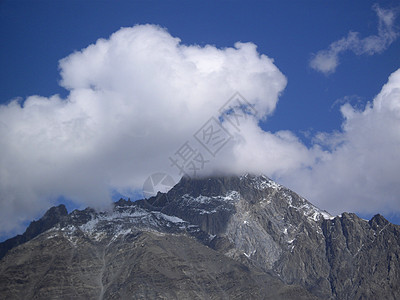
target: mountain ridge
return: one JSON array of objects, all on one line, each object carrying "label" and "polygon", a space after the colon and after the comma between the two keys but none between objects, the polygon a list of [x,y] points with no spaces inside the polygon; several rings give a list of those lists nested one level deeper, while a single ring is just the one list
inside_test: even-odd
[{"label": "mountain ridge", "polygon": [[[400,298],[400,265],[399,260],[400,250],[400,226],[394,225],[378,214],[369,221],[365,221],[354,214],[344,213],[335,217],[315,206],[294,192],[276,183],[264,175],[245,174],[241,176],[221,176],[206,178],[191,178],[185,177],[167,193],[159,193],[153,197],[133,202],[121,199],[114,203],[113,210],[106,212],[98,212],[89,208],[82,211],[76,210],[66,215],[62,212],[59,216],[59,222],[50,228],[44,226],[42,232],[33,238],[39,239],[45,234],[49,240],[63,237],[67,243],[77,246],[84,240],[99,245],[118,245],[125,247],[124,240],[144,233],[165,235],[169,237],[178,236],[194,239],[197,250],[203,253],[203,246],[218,253],[242,266],[270,276],[283,283],[282,291],[289,287],[301,287],[306,289],[299,294],[309,298],[316,297],[323,299],[373,299],[374,295],[383,295],[388,299]],[[6,256],[12,257],[20,247],[17,247]],[[166,248],[172,247],[168,242],[163,240]],[[199,263],[186,257],[193,264]],[[29,239],[21,245],[29,244]],[[103,295],[107,291],[103,285]]]}]

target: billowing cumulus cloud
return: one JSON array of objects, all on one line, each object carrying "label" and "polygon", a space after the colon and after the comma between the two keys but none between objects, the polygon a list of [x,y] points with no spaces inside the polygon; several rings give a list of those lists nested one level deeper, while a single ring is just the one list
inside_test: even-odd
[{"label": "billowing cumulus cloud", "polygon": [[332,43],[326,50],[322,50],[316,53],[312,58],[310,62],[310,66],[317,71],[327,74],[334,73],[339,63],[339,58],[340,54],[347,51],[351,51],[357,55],[372,55],[383,52],[385,50],[398,38],[399,33],[395,26],[396,12],[393,10],[380,8],[377,4],[373,7],[376,12],[378,17],[378,34],[370,36],[361,39],[358,32],[349,32],[347,36],[339,40]]},{"label": "billowing cumulus cloud", "polygon": [[343,105],[341,109],[344,119],[342,130],[333,134],[321,133],[315,137],[316,143],[328,151],[316,153],[316,160],[307,168],[293,170],[292,174],[286,174],[282,180],[290,186],[319,205],[334,213],[339,213],[343,211],[356,211],[366,213],[374,213],[379,212],[400,214],[400,180],[398,174],[400,166],[400,68],[390,76],[388,82],[374,100],[362,110],[357,110],[348,104]]},{"label": "billowing cumulus cloud", "polygon": [[23,101],[15,100],[0,108],[0,234],[21,230],[22,222],[38,216],[61,195],[81,206],[101,207],[110,203],[112,190],[131,196],[136,191],[140,191],[147,177],[156,172],[165,172],[177,179],[181,176],[177,160],[190,157],[200,169],[198,174],[231,173],[263,173],[294,189],[322,208],[335,213],[345,211],[382,212],[400,212],[399,200],[400,140],[400,69],[391,75],[388,82],[376,98],[361,111],[346,104],[341,107],[344,120],[342,128],[335,133],[320,133],[313,138],[313,147],[307,147],[290,131],[266,132],[259,127],[259,121],[268,117],[275,109],[280,94],[286,86],[286,79],[270,58],[257,52],[256,46],[251,43],[237,43],[232,47],[221,49],[211,46],[186,45],[163,29],[152,24],[120,29],[108,39],[100,39],[94,44],[65,58],[60,61],[61,83],[69,92],[67,98],[32,96]]},{"label": "billowing cumulus cloud", "polygon": [[125,193],[140,190],[147,176],[158,171],[172,172],[169,157],[205,123],[237,90],[244,94],[256,113],[252,118],[263,118],[274,110],[280,93],[286,85],[286,79],[269,58],[258,53],[253,43],[236,43],[232,48],[218,49],[213,46],[187,46],[158,26],[145,25],[120,29],[108,39],[100,39],[94,44],[65,58],[60,61],[61,85],[69,91],[68,98],[31,96],[22,102],[15,100],[0,108],[0,233],[10,232],[23,222],[37,216],[61,195],[80,205],[101,206],[111,201],[110,193],[114,190]]},{"label": "billowing cumulus cloud", "polygon": [[[332,133],[320,132],[312,138],[312,147],[307,148],[293,133],[286,131],[272,133],[261,130],[254,120],[249,120],[241,126],[242,139],[237,138],[231,150],[233,155],[227,160],[218,160],[221,169],[230,168],[231,172],[241,173],[247,170],[265,173],[304,196],[318,206],[334,214],[338,214],[344,211],[366,213],[400,214],[400,178],[398,174],[400,166],[400,69],[390,75],[388,81],[377,96],[362,109],[356,108],[347,103],[340,107],[344,120],[341,129]],[[235,163],[229,164],[229,160]]]}]

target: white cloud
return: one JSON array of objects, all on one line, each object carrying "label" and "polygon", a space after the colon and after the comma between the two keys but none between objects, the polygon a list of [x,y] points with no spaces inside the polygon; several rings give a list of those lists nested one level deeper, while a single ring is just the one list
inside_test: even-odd
[{"label": "white cloud", "polygon": [[[16,100],[0,107],[0,234],[15,232],[23,222],[41,214],[60,194],[83,206],[103,206],[111,201],[110,191],[114,189],[124,193],[141,188],[146,178],[155,172],[163,171],[177,177],[179,172],[168,160],[186,140],[203,153],[208,161],[203,173],[223,172],[227,173],[262,172],[289,186],[322,208],[338,214],[343,211],[386,212],[400,212],[399,200],[400,140],[400,69],[391,75],[388,82],[373,102],[362,110],[356,110],[348,104],[340,106],[345,120],[341,130],[334,133],[320,133],[314,137],[314,147],[308,148],[290,131],[264,132],[257,123],[275,110],[279,95],[286,85],[286,79],[267,56],[259,54],[252,43],[238,43],[232,48],[218,49],[212,46],[186,46],[162,28],[151,25],[121,29],[108,39],[102,39],[60,61],[61,84],[70,91],[68,98],[31,96],[22,105]],[[192,137],[211,116],[218,117],[218,111],[235,91],[241,91],[257,113],[240,120],[240,128],[235,128],[225,119],[224,124],[234,138],[213,158]]]},{"label": "white cloud", "polygon": [[218,170],[224,170],[240,174],[244,172],[264,173],[268,175],[302,195],[318,206],[334,214],[338,214],[344,211],[372,214],[376,213],[393,214],[400,214],[400,179],[398,175],[400,168],[400,68],[390,76],[388,82],[376,97],[362,109],[355,108],[348,103],[342,105],[341,110],[344,120],[341,130],[330,133],[322,132],[312,137],[313,147],[307,148],[293,133],[286,131],[281,131],[274,133],[263,131],[257,124],[257,119],[248,119],[241,124],[240,133],[235,139],[231,147],[227,147],[221,158],[218,157],[214,167]]},{"label": "white cloud", "polygon": [[378,35],[369,36],[362,39],[359,37],[359,33],[355,32],[349,32],[347,36],[339,40],[332,43],[327,50],[322,50],[313,56],[310,62],[310,66],[314,69],[323,73],[328,74],[335,72],[336,69],[339,64],[339,55],[346,51],[351,51],[357,55],[372,55],[383,52],[385,50],[398,38],[399,34],[398,30],[396,30],[395,25],[396,14],[394,10],[380,8],[377,4],[373,8],[377,14],[378,18]]},{"label": "white cloud", "polygon": [[320,133],[319,140],[320,144],[329,148],[329,151],[314,153],[316,160],[307,168],[301,168],[285,174],[282,179],[287,184],[320,206],[334,213],[339,213],[343,211],[356,211],[366,213],[400,213],[400,180],[398,174],[400,167],[400,69],[391,75],[388,82],[374,100],[362,110],[357,110],[348,104],[342,106],[341,111],[345,119],[342,130],[333,134]]},{"label": "white cloud", "polygon": [[[250,120],[241,127],[242,139],[236,139],[232,151],[232,169],[238,173],[248,170],[255,172],[263,172],[302,195],[318,206],[334,214],[338,214],[344,211],[368,213],[400,214],[400,179],[398,175],[400,168],[400,68],[390,76],[388,82],[372,102],[368,103],[362,110],[352,107],[349,103],[341,105],[341,110],[344,120],[341,130],[331,133],[321,132],[313,137],[313,147],[308,148],[291,133],[286,131],[274,133],[262,131],[255,122]],[[228,161],[219,161],[219,163],[228,165]]]},{"label": "white cloud", "polygon": [[110,190],[115,189],[121,191],[141,189],[146,177],[157,171],[171,172],[169,157],[204,124],[227,100],[237,90],[241,91],[258,112],[258,118],[264,117],[274,110],[280,93],[286,85],[286,79],[269,58],[258,53],[253,43],[236,43],[233,48],[218,49],[213,46],[186,46],[160,27],[148,25],[120,29],[108,39],[100,39],[94,44],[65,58],[60,61],[61,85],[70,91],[68,98],[31,96],[22,105],[16,100],[0,108],[0,234],[13,231],[24,221],[39,215],[60,195],[72,199],[79,205],[102,206],[110,202]]}]

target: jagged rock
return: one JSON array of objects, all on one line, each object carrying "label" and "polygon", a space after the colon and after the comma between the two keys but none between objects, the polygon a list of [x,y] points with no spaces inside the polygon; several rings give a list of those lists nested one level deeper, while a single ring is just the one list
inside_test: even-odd
[{"label": "jagged rock", "polygon": [[61,204],[59,206],[53,207],[48,210],[42,218],[37,221],[31,222],[25,232],[21,235],[17,235],[16,237],[9,239],[4,242],[0,243],[0,259],[11,249],[32,239],[38,235],[53,227],[53,226],[61,221],[68,213],[65,205]]},{"label": "jagged rock", "polygon": [[[198,298],[311,299],[315,297],[322,299],[400,299],[400,226],[392,224],[378,214],[368,222],[348,212],[335,217],[319,209],[297,194],[265,177],[247,174],[242,176],[230,176],[192,179],[185,177],[167,193],[159,193],[153,197],[134,202],[121,199],[108,212],[98,212],[89,208],[82,211],[76,210],[68,215],[53,209],[54,217],[45,216],[39,230],[30,230],[37,236],[29,241],[16,237],[13,243],[18,246],[11,250],[0,262],[0,297],[45,298],[152,298]],[[63,278],[62,283],[56,278]]]},{"label": "jagged rock", "polygon": [[326,248],[327,256],[330,266],[330,279],[332,286],[332,293],[335,298],[340,299],[399,299],[400,295],[400,232],[399,227],[390,223],[380,215],[376,215],[368,222],[361,219],[354,214],[343,213],[342,216],[325,222],[323,228],[326,239]]},{"label": "jagged rock", "polygon": [[[137,206],[117,206],[112,213],[96,213],[90,209],[72,212],[66,220],[32,240],[13,249],[0,261],[0,299],[63,299],[67,298],[80,299],[150,299],[160,298],[167,299],[288,299],[315,299],[312,295],[300,286],[284,284],[277,276],[253,267],[249,267],[228,257],[206,246],[191,236],[200,230],[197,226],[191,225],[181,219],[160,213],[146,210]],[[90,219],[85,223],[81,222]]]},{"label": "jagged rock", "polygon": [[[217,237],[209,245],[228,256],[241,261],[246,255],[248,264],[262,268],[266,271],[272,270],[288,284],[299,284],[305,287],[315,295],[323,299],[352,299],[356,297],[373,298],[378,294],[384,295],[390,300],[400,296],[400,290],[396,282],[400,282],[398,252],[400,247],[399,226],[390,224],[390,239],[394,246],[385,248],[373,242],[370,247],[378,249],[385,254],[383,259],[376,255],[365,257],[359,263],[352,255],[359,250],[371,230],[375,230],[373,234],[379,234],[378,229],[390,223],[381,216],[375,216],[369,223],[352,214],[344,214],[335,218],[324,211],[320,210],[292,191],[277,184],[265,176],[254,176],[249,174],[240,177],[236,176],[192,179],[184,178],[169,192],[147,200],[163,212],[176,215],[190,223],[198,225],[202,230]],[[374,281],[367,268],[374,268],[375,264],[386,266],[391,265],[391,274],[382,272],[378,276],[381,284],[371,285],[367,284]],[[362,283],[353,284],[357,278],[362,278]],[[361,269],[365,270],[366,274],[360,274]]]}]

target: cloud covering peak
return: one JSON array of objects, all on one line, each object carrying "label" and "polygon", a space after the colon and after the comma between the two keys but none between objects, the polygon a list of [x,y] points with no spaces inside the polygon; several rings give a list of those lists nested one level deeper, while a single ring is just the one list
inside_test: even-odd
[{"label": "cloud covering peak", "polygon": [[0,233],[10,232],[24,221],[38,215],[61,195],[80,205],[101,206],[110,202],[112,190],[128,193],[141,188],[147,176],[157,171],[171,171],[168,156],[172,154],[188,139],[238,90],[243,93],[256,112],[256,119],[264,118],[274,110],[280,93],[286,85],[286,78],[267,56],[258,54],[255,44],[249,43],[236,43],[233,47],[221,49],[211,46],[185,45],[162,28],[154,25],[138,25],[131,28],[122,28],[107,39],[102,39],[82,50],[74,53],[60,61],[61,85],[70,92],[65,100],[56,95],[50,97],[30,96],[25,101],[13,100],[7,105],[0,105]]},{"label": "cloud covering peak", "polygon": [[[372,213],[400,212],[399,200],[400,138],[400,69],[392,74],[380,93],[365,108],[358,110],[347,104],[340,106],[344,120],[341,129],[333,133],[320,133],[314,136],[311,148],[305,145],[291,131],[266,132],[259,125],[259,121],[268,117],[274,110],[288,81],[268,56],[258,53],[254,43],[237,43],[232,47],[220,49],[213,46],[186,45],[157,25],[138,25],[131,28],[123,28],[112,35],[68,56],[60,61],[61,85],[70,92],[64,100],[57,95],[49,97],[31,96],[24,101],[14,100],[0,107],[0,234],[11,233],[22,229],[22,222],[37,217],[61,195],[81,206],[101,207],[110,203],[113,190],[128,196],[140,191],[147,177],[156,172],[164,172],[178,179],[182,173],[177,160],[190,158],[193,165],[187,164],[188,170],[197,163],[202,174],[221,173],[264,173],[298,192],[320,207],[334,213],[353,211]],[[382,13],[382,20],[390,21],[389,14]]]}]

